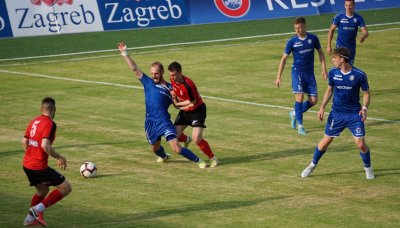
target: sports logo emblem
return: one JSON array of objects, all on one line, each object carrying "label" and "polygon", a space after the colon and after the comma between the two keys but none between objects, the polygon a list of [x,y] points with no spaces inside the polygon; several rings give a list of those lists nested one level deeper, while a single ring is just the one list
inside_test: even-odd
[{"label": "sports logo emblem", "polygon": [[307,40],[308,44],[311,44],[313,42],[311,41],[313,40],[309,39]]},{"label": "sports logo emblem", "polygon": [[71,5],[73,4],[73,0],[31,0],[31,3],[35,5],[41,5],[42,2],[46,4],[46,5],[50,7],[56,4],[56,3],[61,6],[61,5],[65,3]]},{"label": "sports logo emblem", "polygon": [[354,76],[352,75],[349,77],[350,81],[353,81],[354,80]]},{"label": "sports logo emblem", "polygon": [[220,12],[226,16],[233,18],[239,18],[245,16],[248,12],[250,8],[250,0],[214,0],[214,2],[217,8]]}]

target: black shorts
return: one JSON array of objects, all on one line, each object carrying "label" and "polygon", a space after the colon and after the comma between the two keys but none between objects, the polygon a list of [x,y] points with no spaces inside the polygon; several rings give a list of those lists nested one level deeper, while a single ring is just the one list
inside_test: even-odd
[{"label": "black shorts", "polygon": [[65,181],[65,178],[62,174],[55,170],[49,167],[43,170],[33,170],[23,167],[24,170],[29,180],[30,184],[30,186],[35,186],[38,184],[44,184],[50,186],[57,186],[61,184]]},{"label": "black shorts", "polygon": [[193,111],[183,111],[181,110],[178,114],[175,120],[174,125],[185,125],[195,127],[199,127],[206,128],[205,124],[206,116],[206,106],[207,105],[203,104]]}]

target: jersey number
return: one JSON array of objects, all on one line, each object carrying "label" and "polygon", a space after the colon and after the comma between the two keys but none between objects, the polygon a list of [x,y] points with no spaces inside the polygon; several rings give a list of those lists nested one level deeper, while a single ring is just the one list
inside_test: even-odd
[{"label": "jersey number", "polygon": [[37,128],[37,124],[41,123],[39,122],[41,121],[35,121],[32,126],[31,129],[30,133],[30,137],[33,137],[35,135]]}]

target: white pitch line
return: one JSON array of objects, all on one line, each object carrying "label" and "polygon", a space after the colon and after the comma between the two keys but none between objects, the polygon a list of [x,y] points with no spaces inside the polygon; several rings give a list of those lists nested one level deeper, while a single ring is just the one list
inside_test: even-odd
[{"label": "white pitch line", "polygon": [[[0,69],[0,73],[4,73],[20,75],[34,77],[45,78],[57,80],[60,80],[76,82],[93,84],[113,86],[127,88],[139,89],[143,90],[143,87],[139,86],[126,85],[122,84],[118,84],[109,82],[93,81],[88,80],[76,79],[61,77],[39,74],[22,72],[3,70]],[[254,106],[263,107],[283,109],[288,110],[292,110],[292,108],[290,107],[281,106],[275,105],[265,104],[253,102],[244,101],[217,97],[211,96],[202,95],[202,97],[213,100],[222,101],[232,103],[236,103]],[[400,121],[388,120],[380,118],[375,118],[369,117],[368,119],[377,121],[395,123],[400,123]],[[312,111],[310,110],[309,112],[317,113],[316,111]],[[325,113],[328,114],[330,113]]]},{"label": "white pitch line", "polygon": [[[209,43],[222,42],[240,40],[259,38],[272,37],[295,34],[293,32],[286,32],[288,33],[283,33],[269,34],[250,36],[231,38],[219,39],[199,41],[185,42],[167,44],[153,45],[130,48],[127,48],[127,50],[136,50],[154,48],[177,46]],[[35,56],[29,57],[24,57],[4,59],[0,59],[0,62],[18,60],[24,60],[42,58],[60,57],[65,56],[77,55],[90,54],[108,52],[115,52],[119,50],[115,49],[109,49],[107,50],[103,50],[91,51],[81,52],[69,53],[53,55]],[[391,23],[385,23],[368,25],[368,27],[384,26],[391,25],[395,25],[400,24],[400,22],[393,22]],[[320,29],[316,30],[311,30],[308,32],[320,32],[327,31],[330,29]],[[372,32],[374,31],[369,31]]]}]

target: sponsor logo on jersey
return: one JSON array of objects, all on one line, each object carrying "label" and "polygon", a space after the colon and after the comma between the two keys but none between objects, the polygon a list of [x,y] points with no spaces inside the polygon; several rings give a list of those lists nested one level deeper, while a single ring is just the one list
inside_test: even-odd
[{"label": "sponsor logo on jersey", "polygon": [[214,0],[215,5],[219,11],[223,14],[228,17],[235,18],[239,18],[245,16],[248,12],[250,8],[250,0]]},{"label": "sponsor logo on jersey", "polygon": [[28,144],[34,147],[38,147],[38,142],[35,140],[29,139]]},{"label": "sponsor logo on jersey", "polygon": [[294,47],[298,47],[303,46],[302,42],[297,42],[292,46]]},{"label": "sponsor logo on jersey", "polygon": [[353,88],[350,86],[336,86],[337,89],[346,90],[350,90]]}]

